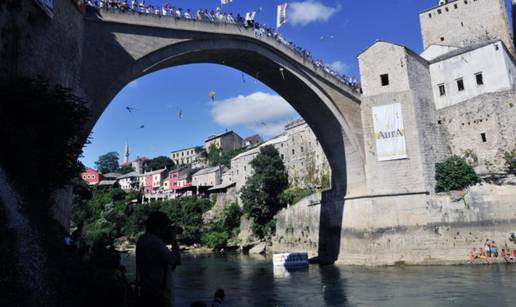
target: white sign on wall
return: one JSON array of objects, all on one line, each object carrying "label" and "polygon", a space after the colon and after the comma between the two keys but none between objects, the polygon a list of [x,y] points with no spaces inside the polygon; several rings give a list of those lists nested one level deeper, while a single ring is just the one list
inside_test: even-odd
[{"label": "white sign on wall", "polygon": [[53,17],[54,1],[55,0],[35,0],[38,5],[51,17]]},{"label": "white sign on wall", "polygon": [[403,118],[401,108],[401,104],[395,102],[395,104],[373,107],[372,111],[375,142],[376,140],[377,157],[378,161],[387,161],[407,158],[406,149],[405,132],[403,124]]}]

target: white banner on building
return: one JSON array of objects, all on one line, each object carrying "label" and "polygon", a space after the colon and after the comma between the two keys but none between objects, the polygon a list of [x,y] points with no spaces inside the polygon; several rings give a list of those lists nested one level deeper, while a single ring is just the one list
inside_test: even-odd
[{"label": "white banner on building", "polygon": [[35,1],[50,17],[53,17],[53,12],[54,0],[35,0]]},{"label": "white banner on building", "polygon": [[231,3],[233,0],[221,0],[221,4],[223,5]]},{"label": "white banner on building", "polygon": [[286,15],[287,3],[284,3],[277,6],[277,28],[281,27],[282,25],[286,23]]},{"label": "white banner on building", "polygon": [[405,133],[401,108],[401,104],[395,102],[395,104],[373,107],[372,110],[373,119],[374,135],[376,141],[377,157],[378,161],[386,161],[407,158],[406,149]]}]

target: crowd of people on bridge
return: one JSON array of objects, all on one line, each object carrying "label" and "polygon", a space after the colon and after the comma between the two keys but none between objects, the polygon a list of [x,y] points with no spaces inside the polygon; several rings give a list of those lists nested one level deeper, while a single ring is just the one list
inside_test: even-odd
[{"label": "crowd of people on bridge", "polygon": [[470,263],[484,263],[488,264],[495,261],[500,258],[509,263],[516,262],[516,250],[511,251],[507,246],[499,250],[497,246],[495,241],[492,241],[487,238],[483,246],[479,248],[472,248],[470,252]]},{"label": "crowd of people on bridge", "polygon": [[311,62],[315,70],[321,70],[326,76],[331,76],[340,82],[351,88],[356,92],[361,93],[361,86],[358,80],[338,72],[330,65],[326,64],[320,59],[315,59],[309,51],[296,45],[291,41],[286,40],[276,29],[272,28],[254,21],[254,14],[248,13],[244,16],[239,14],[235,15],[225,12],[219,7],[213,10],[203,9],[199,9],[195,11],[188,9],[183,9],[169,4],[165,4],[158,6],[146,4],[144,0],[83,0],[86,5],[108,10],[113,9],[123,12],[173,17],[178,19],[193,20],[212,23],[221,23],[232,24],[253,30],[256,38],[270,37],[287,47],[298,55],[302,57],[304,61]]}]

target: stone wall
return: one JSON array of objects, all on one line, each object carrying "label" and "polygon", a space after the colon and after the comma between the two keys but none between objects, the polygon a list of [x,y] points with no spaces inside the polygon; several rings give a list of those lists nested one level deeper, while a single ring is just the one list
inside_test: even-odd
[{"label": "stone wall", "polygon": [[[468,252],[473,247],[480,247],[486,239],[495,240],[500,250],[507,246],[514,250],[516,246],[508,240],[510,233],[516,231],[516,186],[477,185],[464,192],[463,198],[448,194],[430,195],[412,195],[354,199],[345,200],[338,263],[358,265],[389,265],[402,262],[409,264],[441,264],[464,263],[468,258]],[[278,214],[276,237],[274,241],[274,251],[295,251],[302,250],[312,252],[317,250],[318,244],[319,206],[310,206],[309,202],[305,200]]]},{"label": "stone wall", "polygon": [[203,214],[203,220],[205,224],[207,224],[217,220],[223,217],[224,211],[229,206],[233,203],[238,204],[238,198],[235,186],[227,189],[226,193],[217,193],[211,195],[212,199],[215,199],[215,203],[211,209]]},{"label": "stone wall", "polygon": [[81,12],[71,0],[54,0],[54,16],[51,20],[33,0],[7,0],[0,3],[0,32],[3,36],[0,40],[0,54],[3,59],[0,63],[0,76],[4,77],[27,76],[43,76],[53,83],[74,89],[80,94],[79,87],[79,76],[82,57],[82,36],[84,24]]},{"label": "stone wall", "polygon": [[[482,173],[503,171],[505,167],[503,156],[504,152],[516,148],[516,90],[485,94],[456,105],[439,110],[439,124],[452,154],[463,156],[470,151],[479,161],[472,161],[477,172]],[[485,142],[482,138],[483,133],[485,137]]]},{"label": "stone wall", "polygon": [[299,247],[299,251],[307,251],[312,258],[318,254],[319,240],[320,208],[321,194],[315,194],[301,200],[293,206],[283,209],[277,214],[276,235],[273,239],[274,252],[281,252],[296,251]]}]

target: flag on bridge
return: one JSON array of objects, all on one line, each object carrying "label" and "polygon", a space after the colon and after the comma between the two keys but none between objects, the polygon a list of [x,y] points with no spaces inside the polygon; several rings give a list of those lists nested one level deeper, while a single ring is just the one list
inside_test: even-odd
[{"label": "flag on bridge", "polygon": [[286,23],[286,15],[287,3],[283,3],[283,4],[278,5],[277,10],[277,28],[281,27],[282,25]]},{"label": "flag on bridge", "polygon": [[231,3],[233,0],[221,0],[221,4],[223,5]]},{"label": "flag on bridge", "polygon": [[245,17],[245,21],[248,22],[250,22],[254,20],[256,13],[256,11],[251,11],[253,12],[247,12]]}]

